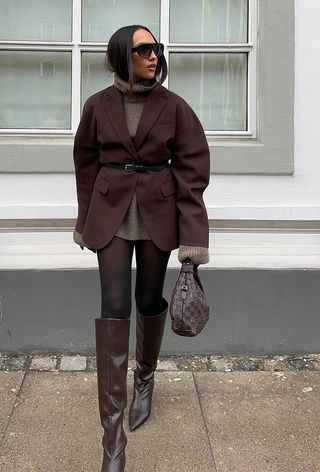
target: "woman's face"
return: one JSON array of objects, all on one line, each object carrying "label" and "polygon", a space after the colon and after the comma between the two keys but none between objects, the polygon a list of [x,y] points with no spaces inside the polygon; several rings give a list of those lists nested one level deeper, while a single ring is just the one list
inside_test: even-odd
[{"label": "woman's face", "polygon": [[[134,80],[145,79],[153,79],[155,75],[155,70],[157,65],[158,59],[153,51],[148,59],[139,56],[137,52],[132,53],[132,59]],[[135,47],[142,43],[154,43],[156,42],[151,34],[147,31],[143,29],[139,29],[134,32],[133,37],[133,47]]]}]

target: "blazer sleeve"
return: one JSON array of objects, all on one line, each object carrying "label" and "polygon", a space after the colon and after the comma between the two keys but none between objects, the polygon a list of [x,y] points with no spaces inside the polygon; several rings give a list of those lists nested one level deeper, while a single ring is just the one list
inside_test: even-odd
[{"label": "blazer sleeve", "polygon": [[84,106],[80,122],[74,139],[73,156],[75,171],[78,206],[78,215],[75,230],[81,234],[85,224],[95,180],[101,166],[99,159],[99,150],[97,138],[97,129],[93,103],[89,98]]},{"label": "blazer sleeve", "polygon": [[179,244],[186,246],[200,246],[205,248],[209,248],[209,228],[207,212],[203,199],[203,193],[209,183],[210,177],[210,153],[205,134],[202,126],[196,114],[186,102],[183,101],[178,103],[176,110],[176,131],[174,148],[174,152],[171,161],[171,169],[177,185],[177,190],[176,203],[179,215]]}]

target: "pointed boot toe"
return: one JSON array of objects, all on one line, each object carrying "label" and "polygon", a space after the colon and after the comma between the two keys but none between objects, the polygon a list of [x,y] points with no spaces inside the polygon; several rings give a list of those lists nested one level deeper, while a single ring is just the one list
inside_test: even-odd
[{"label": "pointed boot toe", "polygon": [[154,384],[154,378],[152,378],[146,382],[139,382],[139,380],[135,381],[133,398],[129,413],[129,427],[131,431],[135,430],[145,422],[149,418],[151,411],[152,400],[152,396]]},{"label": "pointed boot toe", "polygon": [[152,399],[154,384],[154,375],[161,346],[165,325],[168,308],[168,302],[163,298],[162,301],[162,310],[159,314],[144,316],[137,308],[136,336],[137,340],[136,349],[136,368],[134,372],[134,382],[133,397],[129,412],[129,427],[132,432],[140,426],[149,418],[151,411]]}]

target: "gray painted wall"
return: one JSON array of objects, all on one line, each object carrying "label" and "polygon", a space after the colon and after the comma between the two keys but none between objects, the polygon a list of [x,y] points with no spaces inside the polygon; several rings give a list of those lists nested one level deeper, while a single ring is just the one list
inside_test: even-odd
[{"label": "gray painted wall", "polygon": [[[320,270],[279,270],[208,269],[200,267],[200,273],[211,308],[211,318],[203,333],[195,338],[182,338],[173,333],[168,318],[162,349],[162,353],[204,353],[238,355],[252,354],[284,354],[320,352]],[[97,270],[9,270],[0,272],[0,295],[1,299],[0,330],[0,353],[22,352],[32,353],[61,351],[85,353],[94,352],[94,318],[100,315],[100,288]],[[168,269],[165,284],[164,295],[168,301],[178,274],[178,269]],[[133,354],[134,340],[135,316],[132,312],[131,350]],[[135,277],[133,270],[133,290]]]}]

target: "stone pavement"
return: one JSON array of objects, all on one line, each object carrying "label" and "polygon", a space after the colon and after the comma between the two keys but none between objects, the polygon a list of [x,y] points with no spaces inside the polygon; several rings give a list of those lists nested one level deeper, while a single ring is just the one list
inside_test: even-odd
[{"label": "stone pavement", "polygon": [[[242,357],[196,356],[162,357],[157,369],[152,413],[147,423],[132,433],[127,426],[127,409],[125,416],[125,427],[128,439],[126,472],[320,472],[320,356],[309,354],[305,356]],[[0,472],[100,472],[102,453],[102,430],[98,413],[95,357],[91,356],[59,354],[0,356]],[[128,407],[131,400],[134,359],[129,361],[128,384]]]}]

